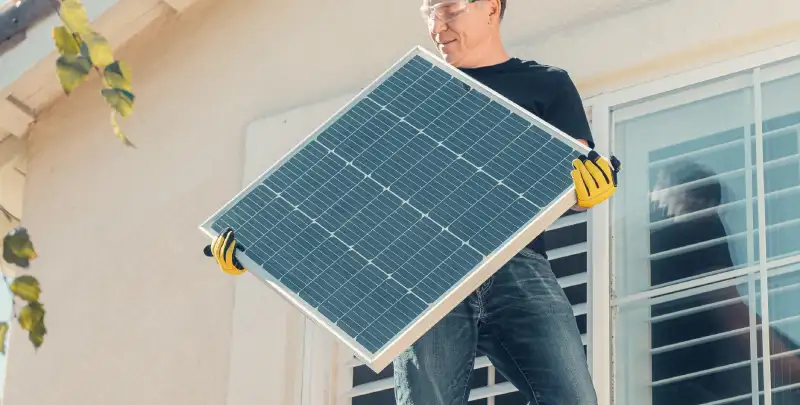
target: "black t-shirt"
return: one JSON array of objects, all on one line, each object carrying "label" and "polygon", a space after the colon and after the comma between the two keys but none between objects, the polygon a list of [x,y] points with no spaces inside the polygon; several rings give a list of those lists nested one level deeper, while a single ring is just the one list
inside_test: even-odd
[{"label": "black t-shirt", "polygon": [[[503,96],[574,138],[586,140],[591,148],[595,146],[580,96],[572,80],[564,70],[530,61],[524,61],[517,58],[512,58],[507,61],[496,65],[478,68],[462,68],[461,70]],[[546,248],[543,236],[540,235],[529,244],[529,248],[546,256]],[[563,176],[570,176],[569,172]]]}]

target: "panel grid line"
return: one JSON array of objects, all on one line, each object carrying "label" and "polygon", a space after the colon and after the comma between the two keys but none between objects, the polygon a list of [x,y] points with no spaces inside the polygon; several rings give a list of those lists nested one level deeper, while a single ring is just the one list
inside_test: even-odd
[{"label": "panel grid line", "polygon": [[[521,199],[523,199],[540,208],[537,204],[524,196],[524,192],[518,192],[500,180],[494,177],[490,174],[484,171],[483,168],[464,158],[463,158],[462,154],[457,153],[445,145],[444,145],[443,141],[437,141],[429,136],[424,130],[418,129],[420,135],[427,137],[433,141],[437,142],[437,146],[441,147],[457,156],[457,159],[463,160],[473,166],[478,173],[483,173],[500,185],[519,195]],[[542,180],[547,180],[545,176],[555,171],[555,166],[552,169],[548,170],[542,178]],[[396,116],[401,122],[406,122],[403,118]],[[533,154],[523,162],[523,163],[533,158]],[[514,140],[519,139],[523,134],[519,134]],[[493,128],[498,126],[503,121],[499,121]],[[545,145],[542,145],[537,151],[542,150]],[[533,125],[529,125],[525,130],[527,131]],[[497,156],[501,153],[497,152],[492,158]],[[505,118],[513,115],[509,114],[504,117]],[[394,115],[390,110],[386,110],[390,113]],[[486,106],[491,105],[488,102]],[[408,124],[413,127],[409,122]],[[535,183],[532,187],[536,185]],[[557,186],[553,184],[554,187]]]},{"label": "panel grid line", "polygon": [[[373,323],[379,319],[381,319],[380,316],[379,318],[375,318],[377,319],[371,323],[367,327],[365,330],[369,330],[369,326],[373,325],[371,324]],[[381,315],[381,316],[390,310],[392,308],[387,308]],[[451,255],[447,257],[448,259],[457,252],[454,251]],[[357,335],[356,337],[358,337]],[[424,303],[424,300],[423,301]]]},{"label": "panel grid line", "polygon": [[[468,246],[473,249],[476,253],[480,253],[478,250],[471,246],[470,246],[468,242],[461,239],[456,235],[451,232],[445,227],[433,220],[424,212],[415,207],[406,200],[404,200],[399,196],[392,191],[389,186],[385,186],[381,185],[378,181],[374,181],[379,185],[383,187],[385,191],[391,194],[397,198],[402,200],[404,204],[418,212],[421,216],[420,220],[423,218],[427,218],[441,227],[442,231],[450,233],[454,237],[460,240],[464,245]],[[363,254],[353,247],[355,244],[351,246],[346,243],[336,236],[335,235],[335,231],[330,231],[326,229],[320,224],[318,224],[314,218],[312,218],[302,211],[297,209],[297,206],[293,207],[299,212],[304,215],[313,222],[317,224],[331,234],[331,236],[337,239],[341,242],[348,246],[352,251],[359,255],[365,260],[372,265],[372,260],[366,258]],[[360,172],[367,178],[368,174],[363,172],[362,170],[357,167],[353,165],[354,168]],[[384,272],[387,276],[391,276],[390,272],[384,270],[377,266],[375,267]],[[334,154],[337,152],[329,149],[328,152]],[[279,199],[283,197],[278,196]],[[352,217],[355,218],[355,215]],[[308,253],[312,254],[313,252]],[[403,234],[405,234],[406,230]],[[379,252],[382,253],[383,251]]]},{"label": "panel grid line", "polygon": [[[421,210],[413,205],[406,199],[404,199],[391,190],[391,186],[384,186],[380,184],[377,180],[376,183],[384,187],[384,191],[385,191],[391,194],[395,197],[399,199],[406,205],[418,212],[418,213],[424,217],[430,218],[427,213]],[[449,233],[463,242],[464,244],[469,246],[468,242],[463,240],[448,230],[447,227],[437,223],[437,225],[441,227],[443,231],[445,231]],[[357,166],[352,166],[366,176],[367,174],[362,171]],[[435,224],[436,220],[431,219]],[[335,154],[334,150],[330,152]],[[474,250],[479,253],[477,249]],[[430,183],[429,181],[426,185]]]},{"label": "panel grid line", "polygon": [[[329,233],[329,237],[336,239],[343,244],[349,248],[349,250],[361,256],[365,261],[372,262],[368,259],[359,252],[352,246],[348,244],[337,236],[336,237],[335,232],[328,231],[321,225],[316,222],[316,220],[298,208],[298,206],[294,206],[295,211],[305,216],[312,222],[309,224],[316,224]],[[283,197],[279,196],[276,198],[280,198],[286,201]],[[315,252],[311,251],[309,255]],[[388,275],[390,274],[383,272]],[[288,200],[287,202],[291,204]],[[287,244],[291,242],[290,240]]]}]

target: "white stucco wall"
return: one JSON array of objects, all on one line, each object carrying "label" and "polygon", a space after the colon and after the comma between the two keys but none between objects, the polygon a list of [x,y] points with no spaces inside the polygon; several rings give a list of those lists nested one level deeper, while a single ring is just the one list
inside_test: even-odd
[{"label": "white stucco wall", "polygon": [[[205,2],[177,18],[149,29],[119,55],[133,67],[138,110],[122,124],[138,149],[124,149],[109,130],[108,111],[92,82],[43,115],[31,135],[23,223],[30,228],[40,255],[32,270],[42,282],[50,332],[42,349],[35,355],[23,333],[13,332],[4,399],[6,405],[134,404],[263,405],[299,403],[303,319],[262,286],[245,277],[235,279],[220,274],[200,250],[208,242],[196,226],[291,145],[268,117],[312,103],[357,91],[415,44],[428,44],[415,1],[383,3],[379,9],[356,0],[274,1],[241,0],[234,2]],[[675,0],[667,1],[581,0],[538,2],[510,0],[505,36],[517,55],[567,68],[588,95],[781,43],[800,36],[800,13],[796,0]],[[593,22],[590,14],[625,9],[624,4],[647,4],[650,8],[630,9],[623,15]]]}]

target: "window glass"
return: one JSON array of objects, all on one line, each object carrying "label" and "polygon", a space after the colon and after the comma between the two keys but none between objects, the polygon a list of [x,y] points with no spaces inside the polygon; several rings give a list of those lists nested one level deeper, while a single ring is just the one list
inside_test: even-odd
[{"label": "window glass", "polygon": [[659,405],[719,403],[724,404],[752,404],[759,391],[753,387],[762,384],[760,363],[751,353],[751,349],[758,350],[760,343],[760,318],[750,316],[749,303],[758,304],[756,273],[745,277],[699,288],[689,292],[684,291],[655,299],[648,299],[621,306],[616,323],[617,340],[615,362],[619,404],[648,404]]},{"label": "window glass", "polygon": [[[612,202],[614,291],[620,304],[614,320],[615,393],[618,404],[763,404],[767,358],[772,405],[800,404],[800,208],[800,90],[800,59],[682,89],[626,105],[612,112],[613,151],[624,163],[619,192]],[[731,279],[714,282],[709,276],[740,269]],[[767,312],[762,309],[762,280],[769,280],[768,285]],[[760,207],[766,221],[763,234],[758,226]],[[764,338],[769,342],[770,351],[765,357]],[[764,138],[758,139],[755,126],[759,125]]]},{"label": "window glass", "polygon": [[800,265],[795,264],[770,271],[768,282],[769,288],[769,314],[770,326],[769,333],[772,398],[772,405],[788,405],[800,404]]},{"label": "window glass", "polygon": [[[767,229],[766,238],[768,265],[781,261],[797,259],[800,249],[800,155],[800,73],[767,81],[763,84],[762,92],[764,147],[765,209]],[[771,356],[770,369],[773,405],[800,404],[800,266],[796,263],[779,267],[769,271],[769,310],[770,330],[769,339]],[[771,69],[764,69],[765,76],[769,76]],[[794,62],[797,66],[800,71],[800,59]]]},{"label": "window glass", "polygon": [[614,152],[625,164],[620,176],[621,186],[612,204],[615,241],[615,290],[618,296],[628,296],[640,292],[746,266],[755,262],[757,255],[754,229],[758,228],[755,213],[756,179],[754,163],[753,90],[747,86],[749,77],[741,76],[651,100],[614,112]]},{"label": "window glass", "polygon": [[764,150],[764,171],[766,219],[767,232],[766,236],[768,259],[775,260],[800,253],[800,176],[800,74],[765,82],[762,88]]}]

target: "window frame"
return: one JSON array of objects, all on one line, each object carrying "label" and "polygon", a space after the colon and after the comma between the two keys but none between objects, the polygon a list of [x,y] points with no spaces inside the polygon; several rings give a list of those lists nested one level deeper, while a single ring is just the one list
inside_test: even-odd
[{"label": "window frame", "polygon": [[[612,242],[615,232],[611,215],[613,207],[613,202],[590,209],[588,237],[590,265],[589,284],[590,294],[589,301],[593,308],[589,316],[589,362],[598,396],[598,405],[610,405],[618,402],[614,392],[615,385],[614,368],[614,333],[620,304],[680,290],[738,277],[753,271],[754,266],[760,268],[763,323],[769,324],[767,284],[767,270],[800,260],[800,255],[794,258],[774,260],[767,263],[765,255],[752,266],[742,269],[704,277],[684,283],[658,288],[618,299],[615,290],[613,267],[615,260]],[[614,112],[667,93],[684,90],[735,75],[750,74],[754,88],[755,122],[761,123],[761,82],[800,73],[800,60],[791,60],[800,57],[800,41],[792,41],[784,44],[669,76],[598,95],[586,100],[586,105],[592,107],[592,129],[597,151],[604,155],[614,150]],[[763,392],[765,405],[771,405],[771,383],[765,383]],[[770,362],[764,362],[764,382],[770,381]],[[762,346],[763,353],[769,353],[769,339],[764,339]],[[764,213],[760,212],[759,228],[764,230]],[[757,144],[764,138],[757,124]],[[765,249],[765,236],[760,236],[757,242]],[[757,192],[759,200],[763,200],[763,188]],[[757,152],[758,160],[763,162],[763,154]]]}]

